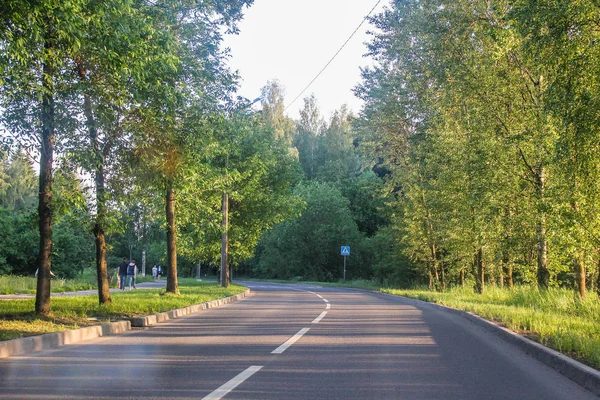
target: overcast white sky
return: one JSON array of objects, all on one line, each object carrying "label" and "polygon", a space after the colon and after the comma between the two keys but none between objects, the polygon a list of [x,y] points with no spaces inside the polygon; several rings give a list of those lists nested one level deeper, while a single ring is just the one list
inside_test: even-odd
[{"label": "overcast white sky", "polygon": [[[260,95],[260,89],[270,80],[278,79],[285,89],[286,107],[297,96],[325,65],[356,28],[377,2],[372,0],[255,0],[253,5],[246,10],[244,19],[239,23],[240,34],[226,37],[224,45],[231,49],[230,67],[241,75],[239,95],[252,100]],[[353,95],[352,89],[360,80],[360,66],[369,65],[369,60],[363,56],[367,50],[364,43],[371,40],[366,32],[373,27],[366,21],[357,33],[329,66],[305,93],[287,110],[287,114],[294,119],[299,118],[299,110],[303,105],[303,98],[315,94],[323,116],[327,118],[344,103],[358,113],[362,102]],[[389,0],[382,0],[371,16],[383,11]]]}]

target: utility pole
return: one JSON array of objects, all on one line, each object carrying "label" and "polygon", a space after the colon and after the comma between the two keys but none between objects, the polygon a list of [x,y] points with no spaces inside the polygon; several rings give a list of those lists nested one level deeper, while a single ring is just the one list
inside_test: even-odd
[{"label": "utility pole", "polygon": [[[222,231],[221,251],[220,274],[220,278],[221,286],[227,288],[231,282],[231,276],[229,268],[228,255],[228,215],[229,201],[227,192],[230,184],[228,172],[229,154],[231,143],[228,143],[228,145],[225,163],[225,170],[226,176],[225,187],[222,199],[222,215],[223,219],[222,224],[223,233]],[[246,108],[250,107],[257,102],[262,100],[262,96],[253,100]]]},{"label": "utility pole", "polygon": [[222,213],[223,217],[222,226],[223,230],[222,235],[221,252],[220,275],[221,286],[226,288],[229,287],[230,283],[228,256],[228,208],[229,206],[228,195],[226,191],[224,191],[222,201]]}]

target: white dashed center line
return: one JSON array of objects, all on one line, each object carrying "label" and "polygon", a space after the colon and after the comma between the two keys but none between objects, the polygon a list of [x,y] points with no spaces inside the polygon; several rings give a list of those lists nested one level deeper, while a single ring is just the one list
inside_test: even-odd
[{"label": "white dashed center line", "polygon": [[271,354],[280,354],[282,353],[289,347],[302,337],[305,333],[309,331],[310,328],[303,328],[297,333],[273,351],[272,350]]},{"label": "white dashed center line", "polygon": [[218,400],[222,398],[262,368],[262,366],[251,366],[245,370],[217,389],[202,399],[203,400]]},{"label": "white dashed center line", "polygon": [[318,323],[327,313],[327,311],[323,311],[319,316],[312,321],[312,323]]}]

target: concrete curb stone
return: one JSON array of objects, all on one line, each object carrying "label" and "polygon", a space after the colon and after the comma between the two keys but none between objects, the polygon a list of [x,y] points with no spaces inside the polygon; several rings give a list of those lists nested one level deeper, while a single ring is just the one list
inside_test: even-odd
[{"label": "concrete curb stone", "polygon": [[240,294],[187,307],[144,317],[138,318],[132,318],[121,321],[58,332],[4,341],[0,341],[0,359],[18,355],[28,354],[39,351],[57,348],[62,346],[76,343],[85,340],[105,336],[117,335],[131,330],[132,327],[147,327],[155,324],[186,315],[205,309],[217,307],[237,301],[247,296],[251,291],[248,289]]},{"label": "concrete curb stone", "polygon": [[28,354],[33,352],[55,348],[85,340],[99,337],[119,334],[131,330],[131,325],[129,321],[120,321],[116,322],[64,331],[4,341],[0,342],[0,359],[17,355]]},{"label": "concrete curb stone", "polygon": [[586,365],[556,351],[524,337],[514,332],[495,323],[485,319],[473,313],[434,303],[431,303],[411,298],[403,297],[416,305],[432,307],[447,312],[459,315],[499,336],[504,340],[516,346],[534,358],[541,362],[589,390],[596,395],[600,397],[600,371]]},{"label": "concrete curb stone", "polygon": [[237,301],[247,296],[250,292],[249,289],[239,294],[228,297],[210,301],[186,307],[152,315],[143,317],[130,318],[126,319],[131,322],[131,327],[148,327],[163,322],[174,319],[197,312],[203,310],[217,307]]}]

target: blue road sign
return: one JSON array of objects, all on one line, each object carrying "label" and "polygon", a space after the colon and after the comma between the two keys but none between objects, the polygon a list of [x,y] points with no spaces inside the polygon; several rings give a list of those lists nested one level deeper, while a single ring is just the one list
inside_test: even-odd
[{"label": "blue road sign", "polygon": [[350,254],[350,246],[341,246],[341,255],[344,256],[349,256]]}]

